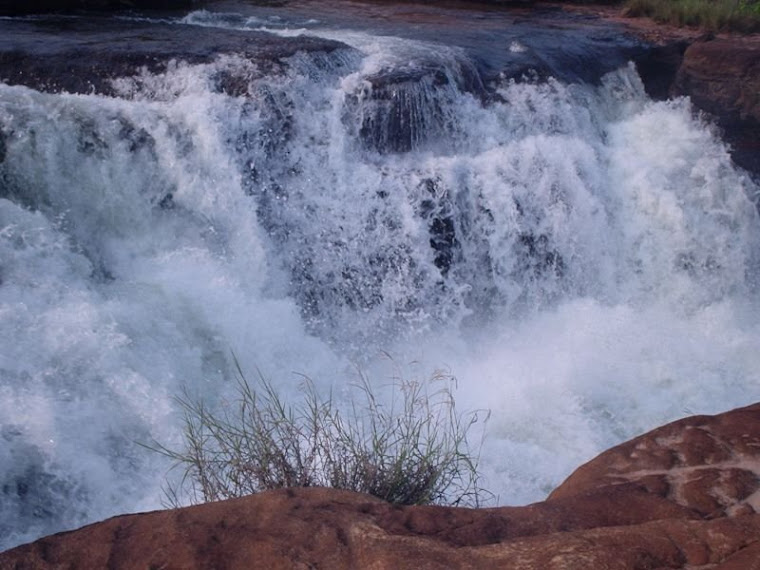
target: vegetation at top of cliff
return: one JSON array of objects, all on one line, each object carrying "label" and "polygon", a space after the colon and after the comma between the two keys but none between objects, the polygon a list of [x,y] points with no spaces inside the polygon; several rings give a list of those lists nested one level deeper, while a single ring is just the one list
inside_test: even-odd
[{"label": "vegetation at top of cliff", "polygon": [[174,450],[157,443],[147,447],[171,458],[182,471],[180,480],[165,487],[168,504],[176,508],[186,501],[194,503],[226,499],[284,487],[328,487],[367,493],[396,504],[440,504],[478,506],[486,493],[479,485],[478,452],[469,444],[468,435],[476,423],[487,421],[488,412],[460,414],[456,409],[451,390],[455,378],[440,371],[426,381],[394,379],[394,397],[388,402],[380,402],[365,375],[340,402],[333,395],[321,396],[308,378],[304,377],[300,387],[300,403],[292,404],[285,401],[271,383],[260,374],[254,384],[247,382],[238,365],[238,399],[217,413],[211,411],[204,402],[186,396],[176,399],[184,413],[184,450]]},{"label": "vegetation at top of cliff", "polygon": [[685,27],[694,27],[712,31],[734,31],[748,33],[760,31],[760,0],[627,0],[625,7],[625,14],[633,17],[648,16],[659,22]]}]

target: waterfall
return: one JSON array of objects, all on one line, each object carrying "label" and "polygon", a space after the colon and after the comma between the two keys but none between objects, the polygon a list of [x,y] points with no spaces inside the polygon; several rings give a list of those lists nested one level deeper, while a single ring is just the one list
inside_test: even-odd
[{"label": "waterfall", "polygon": [[[234,394],[233,353],[252,377],[258,369],[286,393],[294,393],[303,373],[324,390],[350,385],[357,365],[381,386],[396,372],[423,377],[443,366],[458,378],[458,407],[492,410],[481,458],[485,484],[504,505],[539,500],[575,467],[610,445],[685,414],[716,412],[756,400],[760,367],[757,282],[760,229],[756,204],[759,189],[746,173],[734,167],[718,133],[683,100],[650,101],[632,63],[587,82],[543,74],[487,77],[465,49],[429,41],[273,20],[195,12],[171,25],[263,30],[292,38],[303,31],[343,43],[341,50],[296,52],[274,67],[231,53],[193,64],[177,59],[167,67],[113,80],[110,95],[49,93],[0,82],[0,443],[0,549],[123,512],[159,508],[167,463],[135,443],[180,444],[181,418],[174,397],[186,390],[220,406]],[[516,41],[509,45],[516,58],[527,48]]]}]

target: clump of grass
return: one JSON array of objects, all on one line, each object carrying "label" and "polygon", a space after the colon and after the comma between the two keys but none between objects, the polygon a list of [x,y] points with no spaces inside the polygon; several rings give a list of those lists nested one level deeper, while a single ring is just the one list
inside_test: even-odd
[{"label": "clump of grass", "polygon": [[632,17],[647,16],[657,21],[683,27],[693,27],[715,32],[722,31],[734,31],[748,33],[760,31],[760,0],[628,0],[624,8],[625,14]]},{"label": "clump of grass", "polygon": [[487,421],[487,411],[462,415],[457,412],[451,390],[454,377],[439,372],[426,382],[398,379],[394,383],[395,395],[388,404],[378,400],[367,378],[362,374],[346,404],[341,405],[332,395],[320,396],[311,380],[304,377],[300,387],[300,402],[289,404],[279,395],[275,387],[260,374],[253,385],[247,381],[238,365],[238,400],[219,413],[212,412],[202,400],[193,400],[186,394],[177,400],[184,413],[184,449],[175,451],[157,443],[148,447],[171,458],[182,471],[180,481],[165,488],[169,506],[179,506],[188,498],[191,503],[214,501],[285,487],[329,487],[367,493],[393,503],[406,505],[435,504],[478,506],[486,493],[479,486],[478,462],[479,450],[471,447],[467,436],[477,421]]}]

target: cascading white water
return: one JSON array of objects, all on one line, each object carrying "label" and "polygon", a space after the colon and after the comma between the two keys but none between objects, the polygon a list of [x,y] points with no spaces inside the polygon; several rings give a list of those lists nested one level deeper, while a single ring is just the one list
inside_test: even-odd
[{"label": "cascading white water", "polygon": [[[184,388],[218,403],[233,393],[231,353],[251,375],[257,368],[289,394],[306,373],[322,388],[346,386],[357,362],[380,384],[391,374],[380,354],[389,353],[406,374],[424,375],[445,366],[458,378],[458,407],[492,410],[481,459],[486,485],[506,505],[538,500],[581,462],[617,442],[684,414],[715,412],[757,400],[760,364],[757,287],[760,223],[754,202],[759,188],[732,166],[725,147],[685,100],[650,102],[632,66],[608,74],[598,87],[549,81],[500,82],[488,102],[464,87],[475,73],[461,51],[419,42],[332,30],[322,34],[348,43],[352,49],[292,56],[283,68],[263,75],[254,63],[229,54],[205,65],[172,64],[166,72],[116,80],[117,97],[51,94],[0,84],[0,448],[0,548],[121,512],[159,507],[166,463],[134,442],[179,444],[180,419],[173,398]],[[197,13],[185,21],[220,26],[242,24]]]}]

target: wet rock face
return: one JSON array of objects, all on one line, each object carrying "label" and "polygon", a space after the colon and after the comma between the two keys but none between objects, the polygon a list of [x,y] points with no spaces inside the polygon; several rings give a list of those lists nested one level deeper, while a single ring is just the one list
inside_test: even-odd
[{"label": "wet rock face", "polygon": [[724,130],[724,137],[734,150],[733,155],[735,162],[753,172],[760,173],[760,37],[750,36],[744,38],[722,39],[695,42],[685,51],[683,62],[675,78],[673,89],[674,95],[688,95],[697,107],[716,117],[718,125]]},{"label": "wet rock face", "polygon": [[662,46],[656,46],[642,54],[635,61],[637,70],[645,87],[647,94],[654,99],[663,100],[669,97],[675,77],[683,61],[683,55],[689,44],[685,41],[676,41]]},{"label": "wet rock face", "polygon": [[[106,17],[93,17],[75,20],[51,16],[27,21],[0,20],[0,80],[11,85],[21,85],[48,92],[94,93],[114,95],[111,79],[134,76],[142,67],[151,72],[162,72],[171,60],[193,64],[209,62],[221,54],[236,54],[256,63],[261,74],[270,73],[279,66],[282,60],[300,51],[331,53],[338,49],[350,49],[340,42],[310,37],[284,38],[262,32],[227,30],[221,33],[211,28],[181,26],[165,24],[118,20]],[[251,78],[219,77],[219,90],[230,90],[235,96]]]},{"label": "wet rock face", "polygon": [[118,517],[72,532],[51,536],[0,554],[0,569],[105,568],[308,568],[451,569],[501,568],[527,570],[568,570],[613,569],[620,570],[709,568],[713,570],[748,570],[760,559],[760,404],[715,416],[698,416],[677,421],[609,450],[577,470],[546,501],[523,507],[480,509],[393,506],[368,496],[327,489],[289,489],[177,510]]},{"label": "wet rock face", "polygon": [[676,94],[689,94],[697,105],[727,122],[753,119],[760,122],[760,39],[752,38],[717,39],[695,42],[685,51],[683,63],[678,72],[674,85]]},{"label": "wet rock face", "polygon": [[6,157],[7,151],[6,140],[7,136],[5,132],[0,128],[0,164],[4,162]]},{"label": "wet rock face", "polygon": [[162,9],[187,8],[201,3],[197,0],[25,0],[21,3],[17,0],[0,0],[0,15],[20,15],[56,12],[65,12],[75,10],[107,10],[132,9],[136,8],[143,9]]},{"label": "wet rock face", "polygon": [[405,152],[418,148],[432,141],[444,140],[452,136],[455,122],[453,115],[455,99],[458,93],[469,93],[483,101],[487,96],[486,88],[476,69],[464,66],[456,70],[433,66],[422,66],[405,70],[389,69],[366,78],[366,84],[357,92],[347,97],[344,120],[350,125],[358,125],[358,134],[365,148],[382,153]]},{"label": "wet rock face", "polygon": [[673,96],[688,96],[697,109],[706,113],[720,128],[724,140],[730,145],[733,162],[760,177],[760,37],[756,36],[714,38],[708,35],[695,39],[685,39],[671,30],[672,38],[636,56],[634,60],[647,92],[653,98],[663,100]]}]

